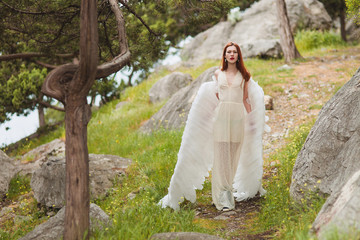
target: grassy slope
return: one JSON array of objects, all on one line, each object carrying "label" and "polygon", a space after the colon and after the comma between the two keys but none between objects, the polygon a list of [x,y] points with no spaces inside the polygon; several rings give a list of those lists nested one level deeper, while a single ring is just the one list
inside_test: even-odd
[{"label": "grassy slope", "polygon": [[[128,169],[128,177],[114,182],[114,186],[106,198],[94,200],[113,220],[113,226],[97,232],[92,236],[97,239],[148,239],[153,233],[171,231],[194,231],[221,235],[220,228],[224,226],[224,222],[217,220],[194,219],[196,207],[211,204],[210,183],[207,179],[202,190],[198,192],[198,199],[196,205],[185,201],[181,211],[175,212],[169,209],[161,209],[156,205],[160,198],[165,195],[176,161],[177,152],[180,146],[182,130],[176,131],[159,131],[149,135],[142,135],[136,131],[142,123],[160,109],[163,103],[153,105],[148,102],[148,91],[157,80],[170,73],[166,70],[160,70],[149,77],[146,81],[135,87],[127,89],[121,99],[110,103],[94,113],[88,127],[88,144],[90,153],[114,154],[132,159],[134,164]],[[304,125],[290,135],[287,146],[271,155],[269,162],[274,159],[279,160],[279,164],[273,167],[279,168],[277,174],[266,179],[264,184],[269,193],[261,201],[261,212],[254,214],[248,223],[248,233],[256,233],[270,231],[272,236],[279,239],[308,239],[308,227],[312,222],[324,200],[315,195],[311,204],[297,204],[292,202],[288,193],[292,168],[297,155],[314,121]],[[0,239],[16,239],[32,229],[36,225],[46,220],[46,211],[37,209],[36,202],[33,198],[28,185],[29,179],[23,178],[17,178],[10,189],[15,189],[9,199],[25,206],[25,211],[16,210],[18,214],[30,216],[30,220],[16,224],[10,220],[1,225]],[[250,59],[246,64],[253,76],[264,89],[267,94],[281,90],[280,86],[292,72],[280,73],[275,69],[283,64],[282,60],[266,60]],[[64,136],[64,128],[59,130],[35,141],[30,142],[16,153],[21,153],[51,139]],[[209,67],[216,66],[218,62],[208,62],[195,69],[183,68],[177,70],[183,72],[190,73],[194,79]],[[115,111],[115,105],[120,101],[129,101],[123,108]],[[313,51],[308,51],[309,55],[320,54],[324,51]],[[26,186],[26,190],[16,191],[20,189],[19,184]],[[136,193],[135,198],[130,198],[131,193]]]}]

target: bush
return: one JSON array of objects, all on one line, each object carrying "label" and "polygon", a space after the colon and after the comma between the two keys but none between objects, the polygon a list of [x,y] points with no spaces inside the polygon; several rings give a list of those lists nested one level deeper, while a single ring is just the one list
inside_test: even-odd
[{"label": "bush", "polygon": [[327,47],[344,46],[347,44],[342,40],[340,35],[330,31],[324,31],[326,32],[311,30],[302,30],[298,32],[297,33],[295,37],[295,43],[299,51],[307,51],[320,48],[323,47]]}]

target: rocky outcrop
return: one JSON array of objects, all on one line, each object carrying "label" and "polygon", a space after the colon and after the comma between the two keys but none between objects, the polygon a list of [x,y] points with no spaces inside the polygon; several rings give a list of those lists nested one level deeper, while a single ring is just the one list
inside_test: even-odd
[{"label": "rocky outcrop", "polygon": [[[282,52],[279,39],[277,13],[275,0],[262,0],[254,3],[252,6],[241,13],[241,20],[234,24],[229,21],[221,22],[209,29],[197,35],[192,41],[185,45],[181,53],[182,59],[189,62],[197,62],[206,59],[220,59],[223,48],[228,41],[233,41],[239,44],[242,51],[243,57],[253,57],[257,56],[264,57],[278,57],[282,55]],[[329,29],[333,22],[323,6],[323,4],[316,0],[286,0],[289,19],[293,32],[299,29]]]},{"label": "rocky outcrop", "polygon": [[[64,226],[65,210],[64,206],[56,215],[45,222],[37,226],[34,230],[23,237],[19,240],[60,240],[63,236]],[[108,215],[99,207],[95,204],[91,203],[90,206],[90,227],[92,231],[97,228],[100,228],[111,223],[110,222]]]},{"label": "rocky outcrop", "polygon": [[290,193],[293,198],[299,201],[306,196],[307,189],[311,189],[325,195],[333,193],[335,189],[347,182],[352,175],[360,169],[360,76],[360,67],[351,80],[344,85],[324,106],[320,112],[318,118],[310,132],[302,149],[298,155],[293,171]]},{"label": "rocky outcrop", "polygon": [[36,170],[40,168],[43,163],[47,161],[49,157],[55,156],[64,157],[65,155],[65,144],[62,140],[58,139],[56,139],[48,143],[42,145],[30,151],[23,155],[21,159],[17,163],[18,170],[21,175],[33,174]]},{"label": "rocky outcrop", "polygon": [[336,230],[336,232],[341,236],[351,236],[352,233],[355,239],[355,234],[360,234],[360,218],[359,220],[360,212],[360,170],[355,173],[351,177],[344,186],[337,188],[326,201],[314,222],[312,226],[312,231],[316,233],[319,239],[327,239],[328,234],[334,234]]},{"label": "rocky outcrop", "polygon": [[6,194],[8,192],[9,186],[11,180],[14,176],[16,174],[17,170],[13,163],[13,160],[7,156],[4,152],[0,150],[0,167],[1,165],[0,174],[0,199],[2,199]]},{"label": "rocky outcrop", "polygon": [[192,80],[192,78],[190,74],[186,74],[179,72],[174,72],[162,78],[153,85],[149,92],[150,102],[153,103],[159,102],[168,99],[175,93],[182,88],[190,84]]},{"label": "rocky outcrop", "polygon": [[[43,205],[50,207],[60,208],[65,205],[65,178],[66,174],[65,169],[65,158],[59,158],[53,157],[43,164],[40,169],[35,171],[31,180],[31,187],[34,193],[34,196],[37,201]],[[132,161],[128,159],[112,155],[102,155],[90,154],[89,157],[90,181],[90,190],[92,198],[97,198],[106,194],[106,193],[113,185],[113,181],[121,178],[125,175],[125,171]]]},{"label": "rocky outcrop", "polygon": [[143,132],[147,133],[160,128],[171,129],[175,129],[184,126],[193,101],[201,84],[208,81],[212,81],[212,76],[218,67],[212,67],[204,72],[189,85],[181,89],[172,96],[164,106],[143,125],[140,129]]},{"label": "rocky outcrop", "polygon": [[181,240],[221,240],[222,238],[213,235],[203,234],[205,233],[189,232],[170,232],[166,233],[161,233],[155,234],[149,239],[154,240],[176,240],[174,239]]}]

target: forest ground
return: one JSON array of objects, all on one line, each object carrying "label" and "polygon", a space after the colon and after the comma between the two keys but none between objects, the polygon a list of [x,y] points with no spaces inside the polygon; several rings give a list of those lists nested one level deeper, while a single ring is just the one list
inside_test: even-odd
[{"label": "forest ground", "polygon": [[[337,50],[328,50],[328,53],[317,57],[305,57],[305,61],[300,61],[290,65],[294,70],[288,70],[292,73],[286,77],[286,83],[274,84],[279,87],[274,96],[274,110],[267,110],[266,114],[269,118],[268,124],[271,128],[271,133],[264,133],[264,181],[272,176],[276,170],[270,166],[277,164],[269,161],[269,155],[276,151],[281,151],[281,149],[286,143],[286,136],[297,127],[304,123],[317,118],[321,108],[334,94],[338,90],[350,79],[360,65],[360,47]],[[236,203],[236,207],[234,211],[224,212],[217,211],[214,206],[202,206],[198,208],[197,214],[196,218],[200,220],[209,218],[222,220],[226,220],[222,230],[226,236],[232,239],[270,239],[276,234],[274,230],[258,233],[254,232],[250,225],[255,214],[260,211],[260,197],[258,196],[250,200]],[[235,232],[243,234],[234,236]]]}]

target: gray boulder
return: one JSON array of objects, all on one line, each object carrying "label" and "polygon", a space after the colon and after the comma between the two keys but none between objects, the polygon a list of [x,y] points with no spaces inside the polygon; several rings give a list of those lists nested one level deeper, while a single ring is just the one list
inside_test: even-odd
[{"label": "gray boulder", "polygon": [[9,186],[11,180],[14,176],[16,174],[17,170],[14,164],[13,165],[13,160],[7,156],[4,152],[0,150],[0,164],[1,168],[0,173],[0,199],[2,199],[6,194],[8,192]]},{"label": "gray boulder", "polygon": [[360,170],[360,86],[360,67],[351,80],[344,85],[324,106],[320,112],[318,118],[310,132],[306,140],[304,145],[297,158],[293,170],[292,180],[290,188],[290,193],[293,198],[298,201],[305,197],[306,190],[311,189],[325,195],[332,194],[337,187],[343,185],[356,171]]},{"label": "gray boulder", "polygon": [[[64,226],[65,210],[64,206],[56,215],[45,222],[37,226],[34,230],[23,237],[19,240],[60,240],[63,236]],[[103,228],[101,227],[111,224],[108,215],[99,207],[95,204],[91,203],[90,206],[90,224],[91,232],[97,228]]]},{"label": "gray boulder", "polygon": [[208,81],[212,81],[212,76],[218,67],[212,67],[204,72],[189,85],[181,89],[172,96],[164,106],[143,125],[140,129],[141,132],[148,133],[159,128],[172,129],[176,129],[184,126],[193,101],[201,84]]},{"label": "gray boulder", "polygon": [[189,232],[169,232],[167,233],[161,233],[155,234],[149,239],[154,240],[221,240],[222,238],[213,235],[203,234],[205,233]]},{"label": "gray boulder", "polygon": [[39,169],[43,163],[47,161],[49,157],[54,156],[65,156],[65,144],[62,140],[58,139],[56,139],[48,143],[42,145],[30,151],[23,155],[21,159],[16,163],[18,168],[19,174],[23,175],[32,174],[36,171],[35,170]]},{"label": "gray boulder", "polygon": [[[43,205],[49,207],[62,208],[65,204],[65,179],[66,175],[65,168],[65,158],[59,158],[53,157],[43,164],[40,169],[36,170],[33,175],[31,181],[31,187],[33,190],[35,199]],[[113,187],[113,181],[120,179],[125,175],[125,171],[132,161],[128,159],[112,155],[103,155],[89,154],[90,185],[91,198],[98,198],[105,195],[109,189]]]},{"label": "gray boulder", "polygon": [[60,208],[65,205],[65,183],[66,179],[65,164],[65,160],[60,158],[53,158],[44,163],[41,167],[34,172],[32,176],[30,185],[34,193],[34,197],[37,201],[39,203],[48,207]]},{"label": "gray boulder", "polygon": [[341,236],[350,236],[353,234],[355,240],[355,234],[360,234],[360,218],[359,220],[360,212],[360,170],[353,174],[344,186],[339,186],[327,200],[323,206],[321,210],[317,216],[312,226],[312,231],[316,233],[319,239],[329,239],[330,235],[335,233],[335,231]]},{"label": "gray boulder", "polygon": [[[220,59],[224,45],[229,41],[233,41],[239,44],[241,48],[243,57],[253,57],[257,56],[264,57],[278,57],[282,55],[278,31],[278,24],[275,0],[262,0],[254,3],[252,6],[241,13],[241,20],[234,24],[229,21],[219,23],[207,30],[197,35],[194,39],[184,46],[181,55],[184,61],[195,62],[195,63],[204,59]],[[332,20],[326,11],[322,3],[316,0],[286,0],[289,19],[293,33],[298,29],[329,29],[332,24]]]},{"label": "gray boulder", "polygon": [[162,78],[153,85],[149,92],[150,102],[153,103],[159,102],[168,99],[175,93],[182,88],[190,84],[192,80],[192,78],[190,74],[186,74],[179,72],[174,72]]}]

